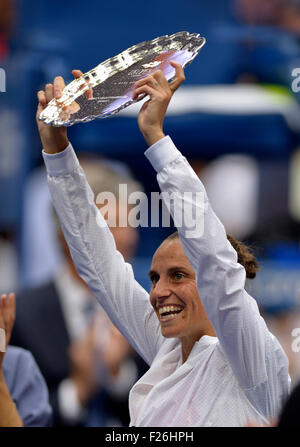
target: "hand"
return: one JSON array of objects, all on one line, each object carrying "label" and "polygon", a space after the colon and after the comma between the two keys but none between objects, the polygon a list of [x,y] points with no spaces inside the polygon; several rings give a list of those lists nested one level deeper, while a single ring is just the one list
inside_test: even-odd
[{"label": "hand", "polygon": [[133,98],[135,101],[142,94],[149,95],[150,99],[142,105],[138,118],[139,127],[148,145],[150,146],[159,140],[164,137],[163,126],[164,118],[170,101],[174,93],[185,79],[184,71],[181,65],[173,61],[169,62],[175,69],[175,79],[169,84],[162,71],[158,70],[154,74],[147,77],[136,82],[134,89]]},{"label": "hand", "polygon": [[[68,145],[67,128],[63,126],[61,127],[55,127],[51,125],[48,125],[38,119],[41,112],[46,108],[48,104],[53,98],[58,99],[61,97],[63,89],[65,88],[65,84],[64,80],[60,75],[54,79],[53,84],[47,84],[44,91],[40,90],[37,95],[39,100],[36,116],[37,125],[44,151],[48,153],[55,153],[63,151]],[[64,110],[66,116],[79,110],[79,105],[75,102],[74,102]],[[75,79],[80,77],[84,74],[79,70],[73,70],[72,73]],[[85,94],[88,99],[92,97],[92,91],[90,88]]]},{"label": "hand", "polygon": [[96,375],[95,360],[94,337],[94,327],[92,326],[82,338],[73,342],[69,349],[69,357],[71,365],[71,374],[70,378],[76,386],[79,401],[84,407],[98,386],[98,381]]},{"label": "hand", "polygon": [[105,348],[106,348],[102,353],[102,359],[108,371],[112,376],[116,376],[118,374],[123,361],[133,353],[133,350],[128,342],[114,325],[110,321],[110,329],[109,340]]},{"label": "hand", "polygon": [[[15,293],[10,293],[8,297],[5,294],[1,295],[0,306],[0,329],[4,329],[5,333],[6,341],[6,348],[9,343],[14,323],[15,317]],[[1,369],[4,357],[5,352],[0,352],[0,369]]]},{"label": "hand", "polygon": [[37,94],[39,102],[36,115],[36,119],[39,133],[44,151],[48,153],[55,153],[60,152],[66,148],[69,144],[67,136],[67,131],[66,127],[55,127],[51,125],[48,125],[38,119],[41,112],[46,108],[48,104],[54,97],[57,99],[60,97],[65,86],[64,80],[60,75],[54,79],[54,84],[47,84],[44,91],[40,90]]}]

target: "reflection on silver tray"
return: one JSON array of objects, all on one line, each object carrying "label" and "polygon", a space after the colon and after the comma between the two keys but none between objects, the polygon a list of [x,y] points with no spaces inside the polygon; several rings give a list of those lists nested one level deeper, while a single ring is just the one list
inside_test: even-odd
[{"label": "reflection on silver tray", "polygon": [[[190,34],[186,32],[180,32],[169,36],[163,36],[150,41],[140,43],[105,61],[79,78],[75,79],[64,88],[61,98],[51,100],[46,108],[41,113],[38,119],[55,126],[69,126],[77,123],[90,121],[96,118],[104,118],[115,114],[133,103],[132,96],[135,82],[153,73],[158,69],[162,70],[168,81],[172,80],[175,74],[175,70],[168,61],[173,60],[180,63],[184,67],[195,58],[206,41],[198,34]],[[68,106],[68,113],[65,112]]]}]

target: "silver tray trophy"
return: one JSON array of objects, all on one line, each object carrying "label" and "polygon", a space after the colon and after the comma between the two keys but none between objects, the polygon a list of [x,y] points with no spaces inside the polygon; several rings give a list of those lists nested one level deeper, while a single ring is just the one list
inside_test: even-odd
[{"label": "silver tray trophy", "polygon": [[[77,123],[86,122],[99,118],[104,118],[115,114],[135,102],[132,98],[135,82],[161,69],[168,81],[174,80],[175,70],[168,61],[173,60],[180,63],[184,67],[196,57],[206,40],[198,34],[191,34],[187,32],[179,32],[170,36],[163,36],[150,41],[140,43],[103,62],[96,67],[69,83],[64,89],[62,95],[59,99],[52,99],[44,110],[40,113],[39,119],[55,126],[69,126]],[[65,112],[68,106],[68,113]]]}]

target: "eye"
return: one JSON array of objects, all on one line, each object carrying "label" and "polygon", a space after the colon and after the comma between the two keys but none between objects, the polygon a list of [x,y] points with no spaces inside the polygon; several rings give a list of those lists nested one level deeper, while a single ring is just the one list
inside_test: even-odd
[{"label": "eye", "polygon": [[183,273],[179,272],[174,272],[173,276],[176,281],[179,281],[185,277],[185,275]]},{"label": "eye", "polygon": [[155,285],[159,279],[159,275],[153,273],[153,274],[150,275],[149,278],[150,276],[150,280],[151,282],[153,287]]}]

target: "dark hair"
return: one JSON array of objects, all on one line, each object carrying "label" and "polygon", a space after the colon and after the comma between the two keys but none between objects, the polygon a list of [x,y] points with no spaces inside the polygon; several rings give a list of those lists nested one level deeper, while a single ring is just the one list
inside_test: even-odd
[{"label": "dark hair", "polygon": [[[254,279],[256,275],[257,270],[259,269],[259,265],[257,261],[250,248],[242,242],[237,240],[231,235],[227,234],[227,238],[237,253],[238,257],[238,261],[245,269],[246,273],[246,277],[250,279]],[[178,230],[166,238],[162,243],[169,241],[179,238]]]}]

